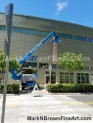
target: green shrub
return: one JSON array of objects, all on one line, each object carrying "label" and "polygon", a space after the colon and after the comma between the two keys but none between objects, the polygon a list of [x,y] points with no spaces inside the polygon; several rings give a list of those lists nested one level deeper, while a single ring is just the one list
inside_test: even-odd
[{"label": "green shrub", "polygon": [[[18,94],[19,92],[19,84],[10,84],[12,85],[7,85],[7,93],[9,93]],[[4,85],[1,85],[0,88],[0,93],[3,93],[4,87]]]},{"label": "green shrub", "polygon": [[48,84],[47,87],[46,87],[49,92],[56,92],[54,93],[58,92],[61,92],[63,87],[63,85],[62,84],[58,85],[60,84]]},{"label": "green shrub", "polygon": [[63,92],[67,93],[72,92],[70,93],[77,92],[81,92],[79,93],[84,92],[93,92],[93,85],[89,84],[48,84],[47,87],[46,87],[49,92],[58,93],[59,92]]}]

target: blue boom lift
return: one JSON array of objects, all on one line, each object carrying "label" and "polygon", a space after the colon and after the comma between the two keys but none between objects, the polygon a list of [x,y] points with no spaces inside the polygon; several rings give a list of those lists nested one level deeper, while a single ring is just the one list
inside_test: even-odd
[{"label": "blue boom lift", "polygon": [[[22,74],[22,71],[18,73],[16,70],[17,69],[12,69],[11,74],[11,78],[18,81],[19,80],[20,81],[23,79],[21,78],[25,78],[23,80],[25,81],[22,81],[22,84],[23,88],[22,86],[23,90],[25,87],[32,87],[32,89],[35,85],[36,79],[38,78],[38,74],[32,74],[34,73],[27,75],[29,74],[24,74],[26,75]],[[55,32],[51,32],[50,34],[35,46],[32,48],[30,52],[29,52],[24,56],[20,59],[18,63],[22,65],[24,62],[30,58],[31,58],[32,54],[41,46],[52,36],[53,36],[53,39],[50,41],[53,43],[59,43],[58,36]]]}]

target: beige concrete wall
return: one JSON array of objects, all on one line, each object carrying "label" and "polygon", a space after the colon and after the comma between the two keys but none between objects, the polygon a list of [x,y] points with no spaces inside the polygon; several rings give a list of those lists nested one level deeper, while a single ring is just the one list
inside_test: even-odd
[{"label": "beige concrete wall", "polygon": [[[52,20],[41,18],[29,16],[17,15],[13,15],[13,26],[16,27],[21,27],[35,29],[39,30],[54,31],[61,32],[59,33],[71,34],[79,36],[80,36],[84,35],[82,36],[93,38],[93,29],[89,27],[84,26],[72,23],[70,23],[62,21],[58,21]],[[0,16],[1,20],[0,25],[5,25],[5,15],[1,13],[0,12]]]},{"label": "beige concrete wall", "polygon": [[[13,27],[18,27],[28,29],[35,29],[39,31],[40,30],[44,30],[42,31],[49,32],[54,31],[58,33],[69,34],[77,36],[87,37],[89,38],[93,38],[93,29],[88,27],[82,26],[75,24],[64,22],[51,20],[47,19],[43,19],[41,18],[16,15],[14,15],[13,18]],[[11,55],[21,56],[27,53],[28,52],[38,43],[44,38],[46,37],[44,36],[38,35],[33,35],[16,32],[14,32],[12,33],[11,50]],[[82,56],[89,57],[90,59],[90,61],[86,62],[85,63],[86,66],[93,66],[93,54],[92,56],[93,48],[93,43],[85,42],[79,40],[75,40],[67,38],[63,38],[59,37],[62,41],[59,45],[58,43],[58,54],[60,53],[69,52],[73,52],[77,54],[81,53],[84,55]],[[51,56],[53,52],[52,49],[53,48],[51,43],[50,42],[50,38],[46,43],[39,48],[33,55],[39,56],[42,57]],[[0,30],[0,50],[3,50],[4,48],[4,41],[6,37],[6,32],[2,30]],[[38,69],[39,74],[40,76],[38,81],[42,82],[42,80],[43,82],[45,77],[44,70],[42,69]],[[0,14],[0,26],[3,25],[5,25],[5,16],[4,14]]]},{"label": "beige concrete wall", "polygon": [[66,39],[62,39],[62,41],[58,46],[58,53],[60,54],[61,53],[70,52],[78,54],[82,54],[83,55],[85,60],[84,59],[84,64],[87,66],[93,66],[93,54],[92,56],[93,48],[93,43],[85,42],[77,40],[73,40],[69,39],[70,40]]}]

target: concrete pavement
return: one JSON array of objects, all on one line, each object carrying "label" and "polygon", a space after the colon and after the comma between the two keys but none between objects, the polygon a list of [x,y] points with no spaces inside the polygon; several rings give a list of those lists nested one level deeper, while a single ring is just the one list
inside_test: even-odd
[{"label": "concrete pavement", "polygon": [[[91,105],[89,105],[86,103],[79,100],[73,99],[75,98],[69,96],[68,94],[63,95],[59,94],[56,95],[52,94],[48,94],[45,90],[41,91],[34,90],[34,92],[32,93],[27,93],[19,95],[13,95],[7,96],[6,111],[5,123],[76,123],[92,123],[93,121],[93,108]],[[73,117],[79,119],[82,117],[91,117],[92,119],[92,120],[69,120],[71,119],[67,120],[66,121],[66,117]],[[0,96],[0,114],[1,114],[2,100],[2,96]],[[53,118],[54,117],[57,119],[53,120]],[[93,95],[91,95],[91,98],[93,98]],[[42,118],[44,116],[45,116],[43,119],[42,121]],[[48,117],[51,117],[49,120]],[[76,94],[76,96],[74,95],[76,98],[77,96]],[[59,120],[60,118],[61,116],[61,120]],[[92,100],[88,100],[91,101],[92,103]],[[41,118],[41,119],[38,118],[42,117]],[[89,94],[88,96],[90,96]],[[45,117],[45,121],[44,119]],[[0,116],[1,118],[1,115]]]}]

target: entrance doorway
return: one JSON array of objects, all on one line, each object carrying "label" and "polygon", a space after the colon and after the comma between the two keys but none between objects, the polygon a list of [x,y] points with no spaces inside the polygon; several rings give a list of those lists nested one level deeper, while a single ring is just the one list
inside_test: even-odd
[{"label": "entrance doorway", "polygon": [[[56,78],[58,78],[56,77],[56,72],[51,72],[51,78],[50,77],[49,71],[46,71],[46,73],[45,73],[45,82],[47,85],[48,83],[55,84],[56,83]],[[52,79],[50,80],[50,79]],[[51,81],[51,82],[50,81]]]},{"label": "entrance doorway", "polygon": [[50,77],[51,76],[47,75],[46,74],[45,79],[46,84],[48,84],[50,81]]}]

